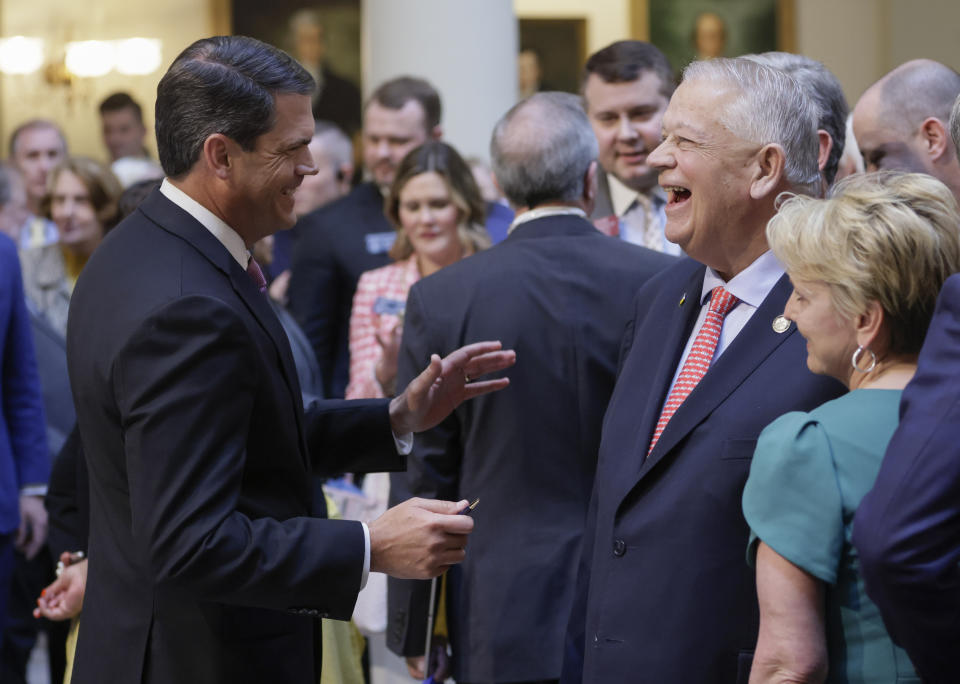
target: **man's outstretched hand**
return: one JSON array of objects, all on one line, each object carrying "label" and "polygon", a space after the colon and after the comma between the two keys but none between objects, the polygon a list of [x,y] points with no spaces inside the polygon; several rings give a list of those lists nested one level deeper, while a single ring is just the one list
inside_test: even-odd
[{"label": "man's outstretched hand", "polygon": [[459,348],[442,359],[437,355],[432,355],[430,365],[408,384],[404,391],[392,400],[390,406],[390,422],[394,433],[399,435],[424,431],[437,425],[465,400],[504,388],[510,383],[508,378],[478,381],[474,379],[489,373],[509,368],[516,362],[516,354],[513,350],[501,351],[501,342],[479,342]]}]

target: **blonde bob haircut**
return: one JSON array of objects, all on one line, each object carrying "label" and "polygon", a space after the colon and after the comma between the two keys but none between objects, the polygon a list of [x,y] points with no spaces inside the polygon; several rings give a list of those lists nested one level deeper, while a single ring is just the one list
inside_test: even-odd
[{"label": "blonde bob haircut", "polygon": [[419,146],[407,154],[401,162],[385,202],[385,213],[398,234],[388,255],[396,261],[401,261],[413,254],[413,247],[402,228],[399,217],[399,196],[404,186],[414,177],[427,172],[434,172],[441,176],[453,203],[459,210],[461,219],[458,228],[459,239],[463,249],[463,257],[492,246],[485,225],[486,206],[470,168],[453,147],[441,141],[431,140]]},{"label": "blonde bob haircut", "polygon": [[853,175],[838,183],[826,199],[789,195],[767,226],[766,233],[770,247],[792,278],[824,282],[829,286],[832,302],[841,316],[851,319],[866,311],[869,302],[875,301],[880,304],[890,328],[890,353],[911,354],[919,353],[943,282],[960,268],[960,215],[954,196],[944,184],[927,174],[894,172]]}]

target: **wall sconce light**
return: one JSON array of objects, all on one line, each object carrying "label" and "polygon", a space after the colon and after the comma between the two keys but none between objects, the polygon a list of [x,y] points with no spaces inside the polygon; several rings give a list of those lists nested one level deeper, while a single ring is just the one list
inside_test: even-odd
[{"label": "wall sconce light", "polygon": [[65,47],[65,57],[64,61],[67,71],[80,77],[98,77],[106,75],[114,68],[116,61],[116,51],[113,45],[105,41],[90,40],[67,43]]},{"label": "wall sconce light", "polygon": [[93,78],[103,76],[114,70],[125,75],[143,75],[154,73],[162,64],[162,41],[155,39],[138,37],[120,40],[104,41],[93,40],[69,42],[64,46],[64,58],[58,62],[52,61],[44,67],[45,55],[45,45],[43,39],[20,36],[0,39],[0,72],[7,74],[30,74],[43,69],[45,79],[52,85],[71,85],[75,77]]},{"label": "wall sconce light", "polygon": [[21,36],[14,36],[7,38],[0,39],[0,72],[7,74],[27,74],[35,72],[43,66],[44,58],[44,43],[43,39]]}]

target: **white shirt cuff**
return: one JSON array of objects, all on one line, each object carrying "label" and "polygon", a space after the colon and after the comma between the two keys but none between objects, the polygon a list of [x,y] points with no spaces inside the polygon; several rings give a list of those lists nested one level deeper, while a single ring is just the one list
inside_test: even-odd
[{"label": "white shirt cuff", "polygon": [[409,432],[402,435],[397,435],[396,433],[392,433],[397,451],[399,455],[409,455],[412,451],[414,435]]},{"label": "white shirt cuff", "polygon": [[364,561],[360,587],[361,591],[366,586],[370,570],[371,553],[370,548],[370,538],[369,529],[366,523],[361,522],[364,534]]}]

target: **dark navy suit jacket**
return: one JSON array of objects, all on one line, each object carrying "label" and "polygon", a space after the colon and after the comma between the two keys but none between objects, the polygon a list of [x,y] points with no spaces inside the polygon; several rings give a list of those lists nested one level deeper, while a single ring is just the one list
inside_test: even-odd
[{"label": "dark navy suit jacket", "polygon": [[697,318],[705,266],[687,258],[650,281],[637,296],[635,314],[625,336],[617,382],[604,420],[598,465],[578,583],[578,595],[569,626],[563,680],[567,682],[677,682],[701,684],[747,682],[758,629],[758,612],[754,575],[744,559],[750,532],[741,512],[741,497],[758,434],[770,421],[791,410],[809,410],[844,391],[838,382],[811,374],[806,368],[804,341],[792,324],[784,334],[773,331],[771,322],[782,312],[791,288],[785,275],[673,416],[649,457],[645,455],[674,373]]},{"label": "dark navy suit jacket", "polygon": [[19,526],[19,490],[25,484],[44,484],[48,481],[50,465],[40,383],[36,363],[29,316],[26,306],[16,246],[6,235],[0,235],[0,535],[10,534]]},{"label": "dark navy suit jacket", "polygon": [[920,356],[917,373],[904,391],[900,409],[901,422],[889,445],[874,487],[862,501],[855,516],[853,542],[859,553],[868,594],[878,606],[892,638],[905,648],[925,682],[946,683],[960,681],[960,486],[960,275],[954,275],[945,282]]},{"label": "dark navy suit jacket", "polygon": [[221,243],[190,215],[155,190],[134,213],[109,234],[84,269],[73,294],[68,325],[68,364],[90,481],[89,555],[92,559],[73,677],[77,684],[92,682],[317,682],[319,616],[349,619],[360,587],[365,539],[359,522],[315,519],[311,473],[326,469],[371,471],[403,467],[391,434],[386,401],[322,402],[303,408],[299,383],[287,338],[265,296]]},{"label": "dark navy suit jacket", "polygon": [[[466,559],[448,578],[447,612],[458,682],[508,682],[554,680],[560,675],[563,639],[572,600],[585,515],[591,491],[603,414],[613,388],[620,340],[637,290],[656,273],[675,262],[674,258],[603,236],[588,221],[572,216],[547,216],[521,225],[501,244],[456,263],[413,285],[408,300],[398,381],[405,384],[434,353],[445,354],[466,343],[492,338],[517,351],[518,364],[508,371],[511,387],[464,404],[439,426],[416,437],[406,473],[392,476],[391,498],[398,502],[408,494],[451,499],[480,498]],[[423,654],[429,583],[390,579],[388,645],[401,655]]]}]

